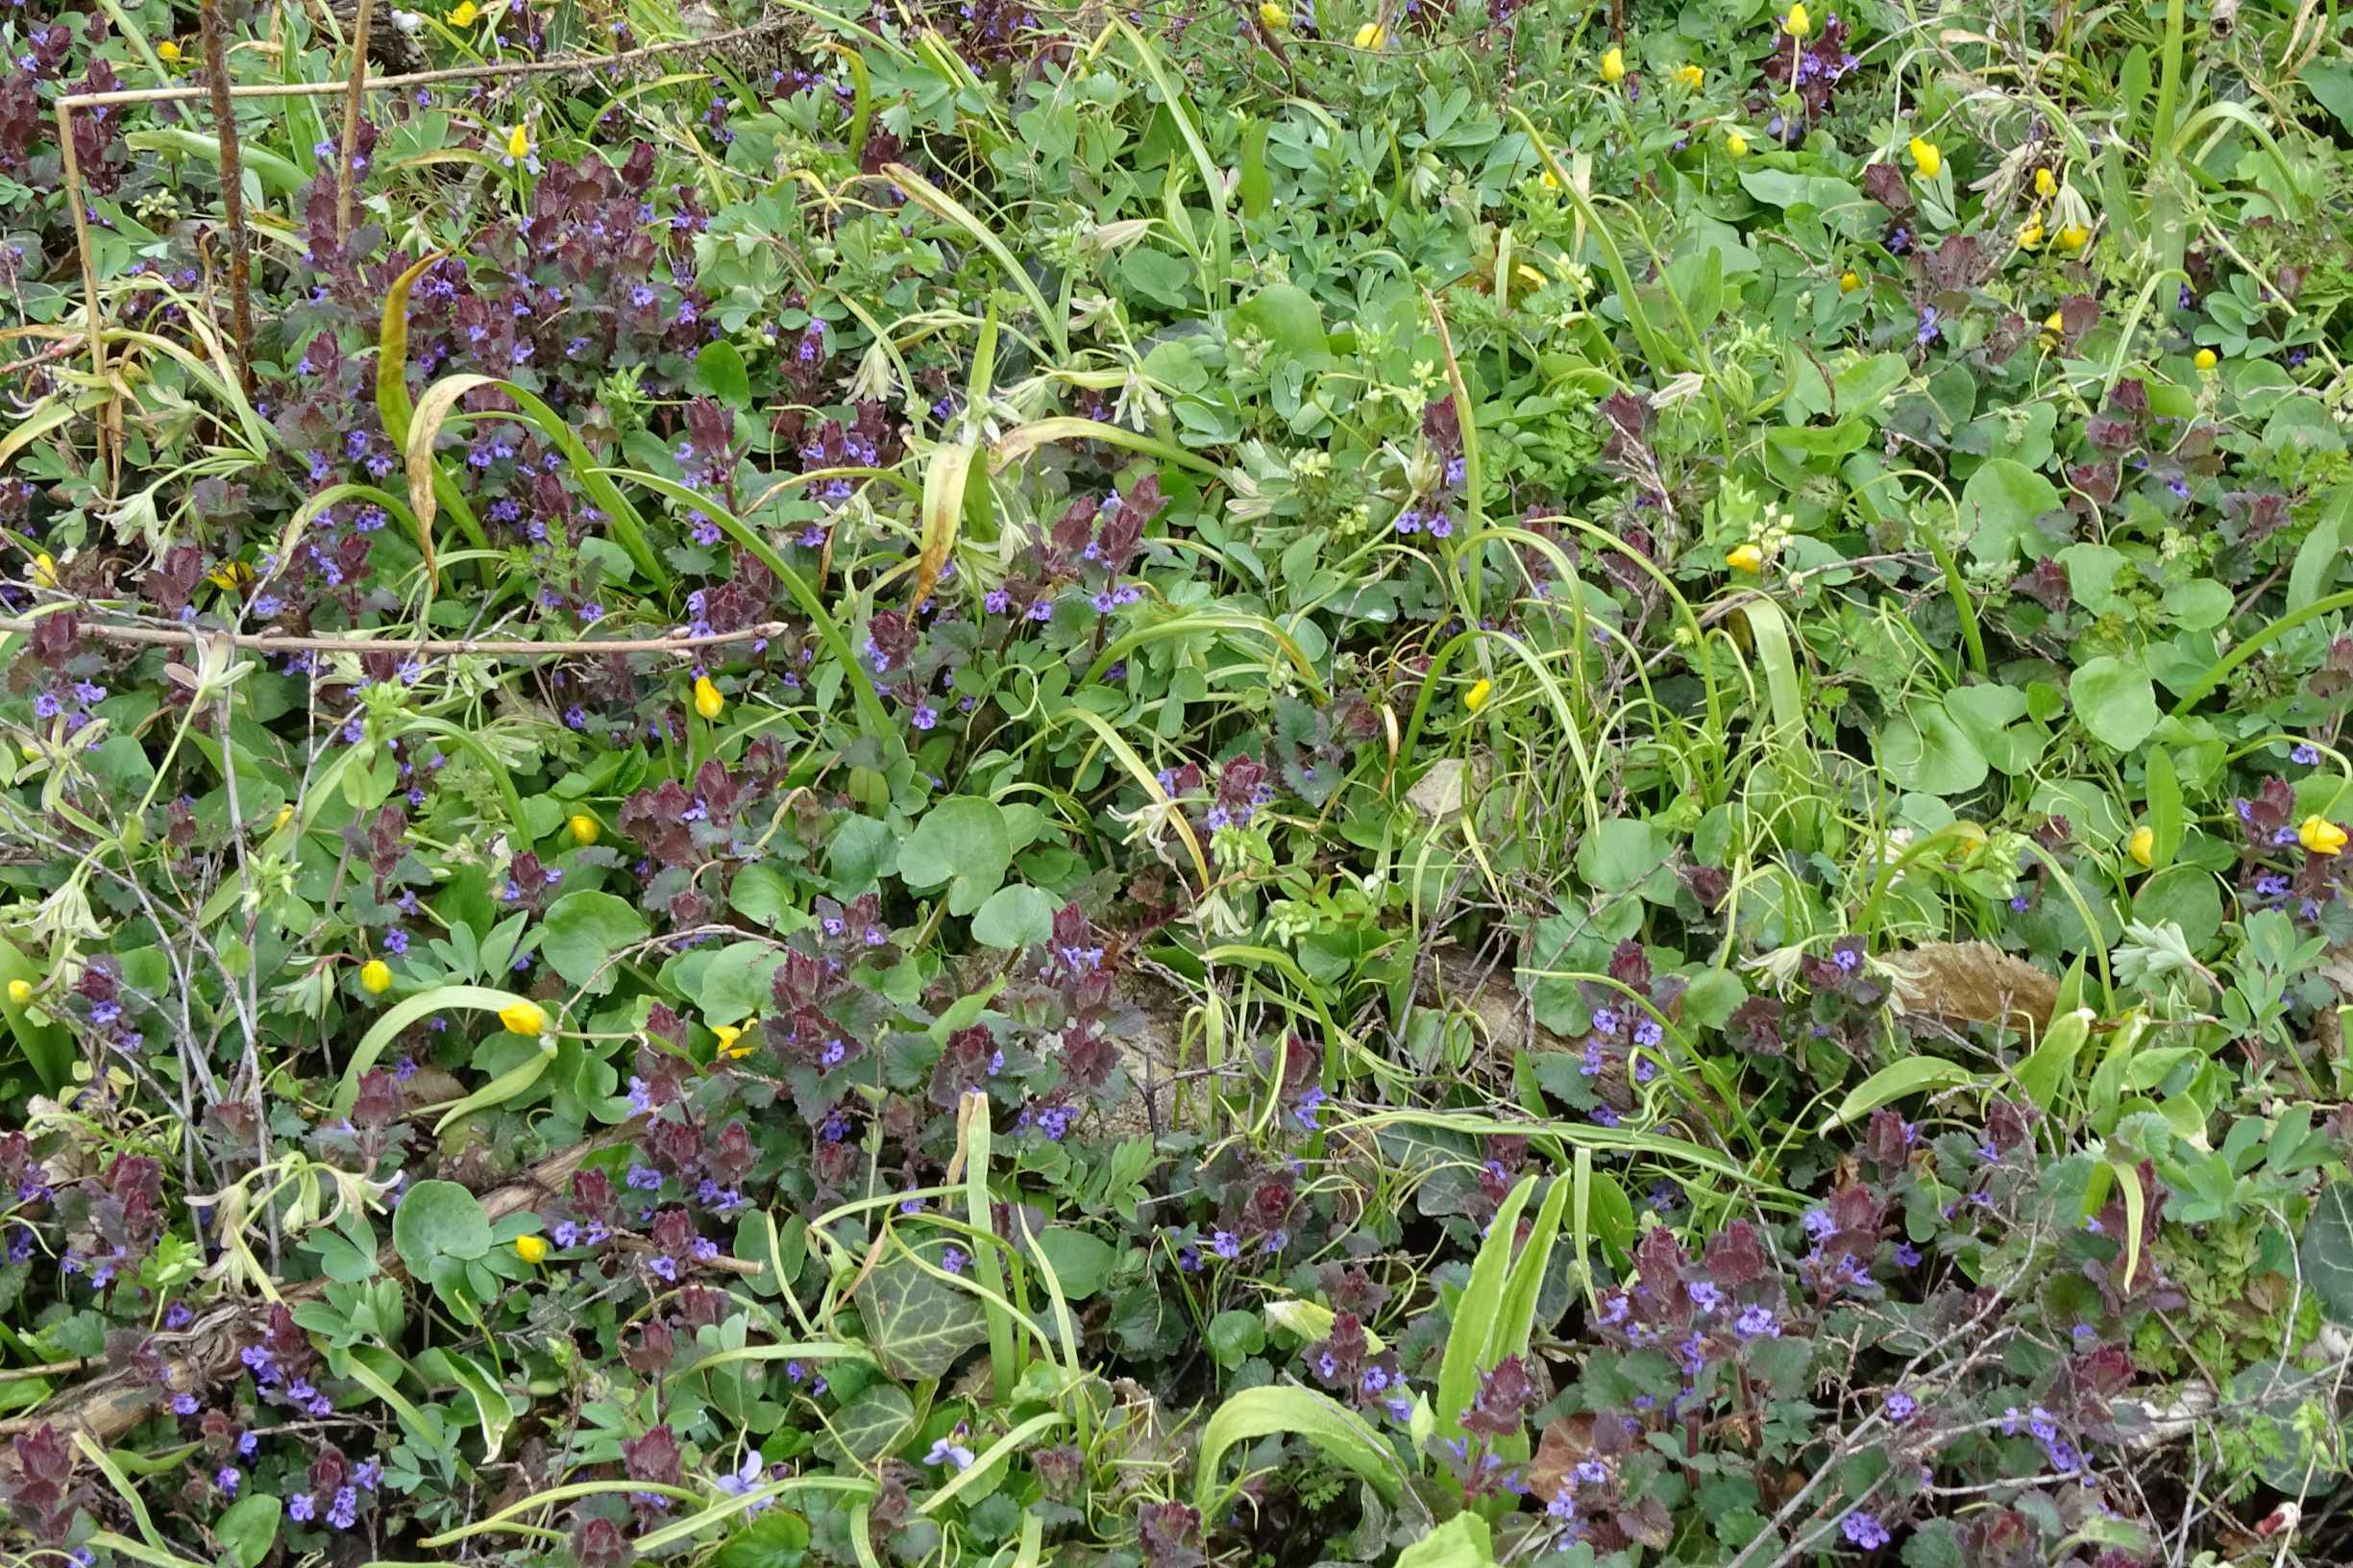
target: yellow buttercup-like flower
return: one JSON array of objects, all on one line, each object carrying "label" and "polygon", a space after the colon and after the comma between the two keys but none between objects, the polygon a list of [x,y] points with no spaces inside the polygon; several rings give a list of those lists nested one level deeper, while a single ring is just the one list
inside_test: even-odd
[{"label": "yellow buttercup-like flower", "polygon": [[2313,815],[2305,820],[2298,829],[2298,842],[2310,852],[2320,855],[2334,856],[2344,848],[2349,839],[2345,829],[2318,815]]},{"label": "yellow buttercup-like flower", "polygon": [[223,563],[208,574],[208,580],[226,591],[235,591],[250,583],[255,576],[251,566],[240,560],[232,560]]},{"label": "yellow buttercup-like flower", "polygon": [[2065,326],[2063,312],[2053,311],[2045,321],[2043,325],[2047,333],[2055,337],[2064,335]]},{"label": "yellow buttercup-like flower", "polygon": [[391,987],[393,976],[388,965],[379,958],[367,962],[359,970],[359,980],[363,989],[371,994],[381,994]]},{"label": "yellow buttercup-like flower", "polygon": [[697,713],[707,721],[716,721],[723,711],[725,698],[706,674],[697,677],[693,687],[693,700]]},{"label": "yellow buttercup-like flower", "polygon": [[280,808],[273,821],[273,831],[284,828],[296,816],[296,808],[290,801]]},{"label": "yellow buttercup-like flower", "polygon": [[474,0],[461,0],[460,4],[447,14],[446,20],[454,28],[464,28],[472,26],[481,14]]},{"label": "yellow buttercup-like flower", "polygon": [[507,157],[511,159],[520,160],[529,156],[531,151],[531,143],[527,129],[518,124],[509,133],[505,145]]},{"label": "yellow buttercup-like flower", "polygon": [[8,982],[8,994],[11,1002],[17,1006],[22,1007],[30,1002],[34,993],[34,987],[28,980],[17,978]]},{"label": "yellow buttercup-like flower", "polygon": [[1860,288],[1863,281],[1856,272],[1850,270],[1843,273],[1839,280],[1839,286],[1842,293],[1851,293]]},{"label": "yellow buttercup-like flower", "polygon": [[1810,18],[1804,5],[1799,2],[1792,5],[1783,21],[1783,30],[1792,37],[1804,38],[1810,32]]},{"label": "yellow buttercup-like flower", "polygon": [[544,1262],[549,1254],[549,1244],[542,1237],[527,1235],[516,1237],[513,1244],[516,1254],[525,1263],[537,1264]]},{"label": "yellow buttercup-like flower", "polygon": [[1727,135],[1726,147],[1730,156],[1737,158],[1745,156],[1749,149],[1749,144],[1746,136],[1736,131]]},{"label": "yellow buttercup-like flower", "polygon": [[156,46],[157,57],[167,64],[177,64],[182,57],[182,52],[175,40],[165,39]]},{"label": "yellow buttercup-like flower", "polygon": [[2210,371],[2216,368],[2219,358],[2214,350],[2207,348],[2201,348],[2194,354],[2194,362],[2199,371]]},{"label": "yellow buttercup-like flower", "polygon": [[1627,73],[1622,49],[1613,46],[1604,54],[1600,66],[1600,76],[1605,83],[1613,84],[1620,82]]},{"label": "yellow buttercup-like flower", "polygon": [[1489,700],[1492,693],[1492,681],[1482,677],[1467,692],[1464,698],[1465,705],[1473,714],[1481,711]]},{"label": "yellow buttercup-like flower", "polygon": [[744,1031],[740,1026],[715,1024],[710,1026],[719,1045],[719,1056],[730,1059],[739,1059],[750,1055],[752,1047],[748,1045],[739,1045],[738,1042]]},{"label": "yellow buttercup-like flower", "polygon": [[543,1034],[547,1024],[545,1011],[530,1001],[519,1001],[501,1010],[498,1016],[502,1025],[511,1033],[521,1036],[535,1038]]},{"label": "yellow buttercup-like flower", "polygon": [[2044,227],[2039,219],[2030,219],[2018,231],[2017,241],[2020,247],[2028,250],[2033,250],[2042,244],[2046,236]]},{"label": "yellow buttercup-like flower", "polygon": [[594,845],[601,836],[601,824],[596,817],[586,814],[576,814],[571,818],[568,824],[576,843],[582,845]]},{"label": "yellow buttercup-like flower", "polygon": [[38,588],[54,589],[58,587],[55,562],[49,553],[41,552],[34,557],[31,568],[30,578],[33,585]]},{"label": "yellow buttercup-like flower", "polygon": [[1739,545],[1729,551],[1726,557],[1728,566],[1733,570],[1748,573],[1760,573],[1765,559],[1764,552],[1760,546],[1752,541]]},{"label": "yellow buttercup-like flower", "polygon": [[1674,74],[1676,80],[1692,91],[1698,91],[1703,84],[1704,74],[1703,68],[1694,63],[1686,63],[1676,68]]},{"label": "yellow buttercup-like flower", "polygon": [[2034,189],[2039,197],[2048,198],[2055,193],[2057,184],[2054,173],[2047,167],[2036,169],[2034,179]]},{"label": "yellow buttercup-like flower", "polygon": [[1361,50],[1378,51],[1385,47],[1386,36],[1385,27],[1376,22],[1367,22],[1358,29],[1354,39],[1355,47]]},{"label": "yellow buttercup-like flower", "polygon": [[1941,150],[1933,143],[1920,137],[1913,137],[1910,141],[1908,150],[1919,175],[1925,179],[1933,179],[1940,173],[1942,165]]},{"label": "yellow buttercup-like flower", "polygon": [[2062,248],[2071,252],[2081,250],[2089,242],[2090,231],[2080,224],[2069,224],[2058,230],[2055,236],[2056,243]]},{"label": "yellow buttercup-like flower", "polygon": [[2151,827],[2145,824],[2135,828],[2128,838],[2126,848],[2132,860],[2144,868],[2149,868],[2153,863],[2154,835]]},{"label": "yellow buttercup-like flower", "polygon": [[1267,0],[1259,7],[1259,15],[1262,22],[1269,31],[1283,31],[1290,25],[1289,13],[1282,7]]}]

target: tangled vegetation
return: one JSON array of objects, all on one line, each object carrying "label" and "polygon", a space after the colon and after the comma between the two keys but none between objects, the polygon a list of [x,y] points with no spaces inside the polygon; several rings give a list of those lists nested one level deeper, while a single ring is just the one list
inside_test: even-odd
[{"label": "tangled vegetation", "polygon": [[2332,2],[2166,0],[2128,6],[1503,0],[1055,9],[1010,0],[648,4],[23,0],[0,13],[0,1503],[15,1561],[144,1564],[1254,1565],[2119,1568],[2351,1559],[2353,753],[2353,37]]}]

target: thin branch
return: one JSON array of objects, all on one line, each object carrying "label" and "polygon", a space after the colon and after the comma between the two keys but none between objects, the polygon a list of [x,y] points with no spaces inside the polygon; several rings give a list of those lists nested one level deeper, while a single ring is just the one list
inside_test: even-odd
[{"label": "thin branch", "polygon": [[[236,649],[265,651],[384,652],[422,655],[474,655],[505,657],[688,651],[696,649],[781,636],[792,629],[784,623],[767,623],[724,632],[635,639],[527,641],[455,639],[307,637],[273,634],[234,634],[209,629],[200,630],[84,623],[76,630],[110,641],[148,646],[184,647],[225,639]],[[31,633],[38,623],[36,617],[0,617],[0,633]]]}]

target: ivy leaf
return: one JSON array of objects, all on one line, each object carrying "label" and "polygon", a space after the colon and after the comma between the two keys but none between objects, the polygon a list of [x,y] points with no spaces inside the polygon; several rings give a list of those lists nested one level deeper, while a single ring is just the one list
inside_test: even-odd
[{"label": "ivy leaf", "polygon": [[985,1313],[978,1299],[928,1273],[903,1251],[873,1271],[860,1296],[870,1328],[870,1341],[887,1374],[901,1379],[943,1377],[962,1355],[988,1338]]},{"label": "ivy leaf", "polygon": [[2319,1301],[2326,1316],[2339,1324],[2353,1324],[2353,1181],[2331,1181],[2316,1196],[2305,1225],[2299,1247],[2299,1264],[2303,1277]]},{"label": "ivy leaf", "polygon": [[[913,1404],[907,1394],[894,1384],[878,1383],[867,1386],[842,1406],[831,1421],[831,1434],[843,1451],[862,1464],[870,1464],[897,1447],[916,1425]],[[835,1447],[830,1440],[822,1446]]]}]

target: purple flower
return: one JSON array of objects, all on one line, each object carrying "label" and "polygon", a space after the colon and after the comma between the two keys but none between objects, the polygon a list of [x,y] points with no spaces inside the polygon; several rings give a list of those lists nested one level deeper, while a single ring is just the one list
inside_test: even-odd
[{"label": "purple flower", "polygon": [[309,1522],[314,1517],[315,1500],[309,1492],[303,1492],[286,1499],[286,1516],[297,1522]]},{"label": "purple flower", "polygon": [[1900,1421],[1909,1418],[1917,1409],[1916,1400],[1900,1390],[1889,1392],[1885,1401],[1886,1413],[1891,1420]]},{"label": "purple flower", "polygon": [[1873,1550],[1886,1544],[1891,1537],[1884,1526],[1873,1515],[1859,1512],[1851,1515],[1844,1521],[1843,1531],[1848,1540],[1866,1550]]},{"label": "purple flower", "polygon": [[1218,1258],[1231,1260],[1238,1257],[1239,1247],[1238,1238],[1231,1231],[1219,1230],[1213,1233],[1212,1239],[1212,1250]]},{"label": "purple flower", "polygon": [[346,1485],[336,1491],[327,1521],[333,1529],[346,1530],[353,1528],[356,1521],[357,1490],[355,1486]]},{"label": "purple flower", "polygon": [[947,1464],[960,1471],[969,1467],[975,1458],[970,1449],[944,1437],[935,1441],[924,1462],[933,1465]]},{"label": "purple flower", "polygon": [[178,1416],[190,1416],[198,1413],[199,1402],[193,1394],[184,1392],[175,1396],[171,1403],[172,1412]]},{"label": "purple flower", "polygon": [[1916,1247],[1906,1239],[1896,1243],[1893,1253],[1893,1260],[1900,1267],[1916,1267],[1922,1262],[1922,1255]]},{"label": "purple flower", "polygon": [[1779,1337],[1780,1330],[1777,1320],[1770,1309],[1758,1304],[1744,1310],[1734,1322],[1734,1331],[1741,1338],[1750,1339],[1766,1336]]},{"label": "purple flower", "polygon": [[234,1498],[242,1479],[241,1474],[235,1467],[225,1465],[218,1470],[214,1478],[215,1484],[224,1495]]},{"label": "purple flower", "polygon": [[948,1274],[960,1276],[968,1263],[968,1257],[962,1249],[950,1243],[944,1248],[941,1258],[941,1265]]},{"label": "purple flower", "polygon": [[2292,750],[2291,760],[2296,764],[2309,766],[2317,764],[2320,760],[2320,754],[2317,748],[2308,743],[2298,745]]}]

